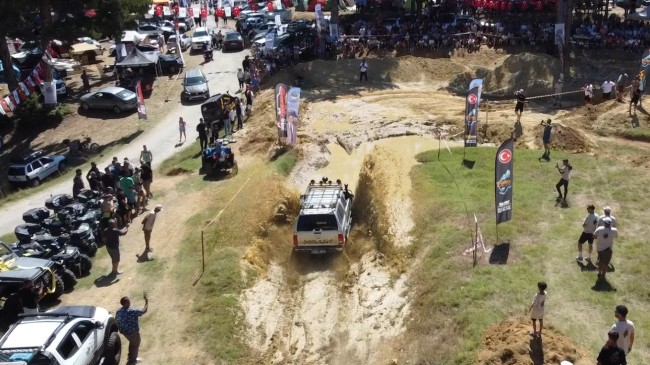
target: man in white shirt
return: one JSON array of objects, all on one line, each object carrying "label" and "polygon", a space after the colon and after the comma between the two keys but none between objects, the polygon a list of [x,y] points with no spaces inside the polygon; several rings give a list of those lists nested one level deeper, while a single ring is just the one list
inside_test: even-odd
[{"label": "man in white shirt", "polygon": [[360,64],[360,71],[359,82],[361,82],[365,77],[365,81],[368,81],[367,76],[368,64],[365,58],[364,58]]},{"label": "man in white shirt", "polygon": [[604,215],[600,216],[599,219],[598,226],[604,226],[604,224],[603,219],[607,217],[608,218],[610,218],[611,222],[611,227],[617,228],[617,222],[616,218],[612,215],[611,214],[611,207],[607,206],[606,205],[603,209]]},{"label": "man in white shirt", "polygon": [[612,80],[608,78],[602,85],[603,94],[603,98],[604,100],[608,100],[610,99],[612,95],[612,91],[616,85]]},{"label": "man in white shirt", "polygon": [[597,242],[598,260],[598,278],[605,280],[607,270],[612,257],[612,249],[614,241],[614,238],[618,237],[618,231],[616,228],[612,228],[612,220],[608,216],[602,219],[604,225],[597,228],[594,232],[594,238]]},{"label": "man in white shirt", "polygon": [[595,206],[590,204],[587,207],[588,214],[585,218],[582,225],[583,231],[578,241],[578,255],[576,259],[579,261],[583,261],[583,244],[588,241],[588,256],[587,261],[591,261],[591,257],[593,249],[593,234],[597,228],[599,219],[598,215],[594,213],[595,209]]},{"label": "man in white shirt", "polygon": [[626,319],[628,312],[627,306],[622,305],[618,305],[615,309],[615,317],[617,318],[617,322],[612,326],[611,330],[615,331],[619,334],[619,338],[617,342],[617,346],[625,351],[626,356],[631,351],[634,341],[634,333],[635,329],[634,324],[632,321]]},{"label": "man in white shirt", "polygon": [[150,246],[150,241],[151,235],[157,215],[162,209],[162,205],[157,205],[153,212],[149,212],[145,217],[142,222],[145,242],[145,254],[153,251]]},{"label": "man in white shirt", "polygon": [[586,104],[592,104],[593,94],[593,86],[591,82],[587,82],[587,84],[583,87],[585,96],[584,97]]}]

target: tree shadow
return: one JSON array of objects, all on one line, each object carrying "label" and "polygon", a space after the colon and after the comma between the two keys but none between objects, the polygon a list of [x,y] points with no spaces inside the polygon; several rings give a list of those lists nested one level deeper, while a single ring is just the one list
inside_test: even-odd
[{"label": "tree shadow", "polygon": [[544,358],[543,345],[543,341],[541,336],[537,336],[530,339],[529,346],[530,344],[529,354],[532,361],[533,365],[545,365]]}]

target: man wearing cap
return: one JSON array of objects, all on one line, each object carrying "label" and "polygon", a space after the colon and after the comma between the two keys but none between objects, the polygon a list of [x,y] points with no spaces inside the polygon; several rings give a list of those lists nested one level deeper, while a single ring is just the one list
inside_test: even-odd
[{"label": "man wearing cap", "polygon": [[599,218],[598,226],[604,226],[603,218],[610,218],[611,222],[611,227],[617,228],[616,219],[612,214],[611,216],[611,207],[607,206],[606,205],[603,209],[604,215]]},{"label": "man wearing cap", "polygon": [[120,240],[120,236],[124,235],[128,232],[128,228],[129,224],[127,223],[125,228],[121,229],[117,229],[117,222],[113,219],[109,219],[109,227],[103,232],[103,236],[105,241],[106,248],[108,253],[111,258],[112,266],[111,276],[115,276],[123,273],[119,270],[120,256],[120,252],[119,248]]},{"label": "man wearing cap", "polygon": [[619,338],[619,333],[611,330],[608,334],[608,339],[606,343],[602,348],[597,358],[597,365],[627,365],[626,358],[624,350],[618,347],[617,342]]},{"label": "man wearing cap", "polygon": [[591,261],[591,256],[593,249],[593,235],[598,226],[599,216],[593,212],[596,210],[594,205],[591,204],[587,206],[588,215],[585,218],[583,222],[583,231],[578,241],[578,255],[576,259],[579,261],[583,261],[583,244],[588,241],[588,256],[587,261]]},{"label": "man wearing cap", "polygon": [[162,209],[162,205],[157,205],[153,212],[149,212],[145,217],[142,222],[145,242],[145,253],[153,251],[150,246],[150,241],[151,235],[157,215]]},{"label": "man wearing cap", "polygon": [[628,308],[623,305],[618,305],[615,309],[615,315],[617,322],[612,326],[611,330],[616,332],[619,334],[619,338],[617,342],[618,347],[624,349],[626,356],[631,351],[634,341],[634,334],[635,330],[634,323],[626,318],[628,312]]},{"label": "man wearing cap", "polygon": [[604,225],[597,228],[594,232],[593,236],[597,243],[598,259],[598,277],[605,280],[607,269],[612,257],[612,249],[614,241],[614,238],[618,237],[618,231],[616,228],[612,228],[612,220],[608,217],[604,217],[602,220]]}]

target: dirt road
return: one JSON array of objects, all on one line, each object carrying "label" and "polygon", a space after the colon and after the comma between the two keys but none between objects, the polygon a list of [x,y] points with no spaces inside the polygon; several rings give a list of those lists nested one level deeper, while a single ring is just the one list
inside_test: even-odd
[{"label": "dirt road", "polygon": [[[154,158],[153,163],[155,168],[160,163],[188,145],[198,136],[194,129],[201,115],[199,102],[184,106],[180,104],[180,96],[174,95],[172,100],[161,105],[146,105],[148,109],[159,108],[168,108],[165,119],[161,121],[148,120],[141,123],[156,123],[160,125],[141,135],[114,155],[121,160],[126,156],[132,161],[139,161],[139,156],[144,144],[152,151]],[[238,88],[236,73],[237,68],[241,67],[241,62],[248,51],[232,53],[215,53],[215,61],[206,64],[201,67],[208,78],[211,94],[230,92],[235,93]],[[45,190],[12,203],[0,212],[0,233],[5,234],[13,231],[16,226],[22,223],[21,213],[32,208],[43,206],[45,200],[53,194],[66,193],[71,193],[72,185],[71,181],[62,180]],[[181,116],[188,123],[187,130],[187,143],[175,148],[178,141],[178,120]],[[111,162],[112,156],[106,156],[102,159],[97,161],[100,168],[107,166]],[[209,27],[215,27],[214,19],[209,17]],[[188,57],[203,57],[199,53]]]}]

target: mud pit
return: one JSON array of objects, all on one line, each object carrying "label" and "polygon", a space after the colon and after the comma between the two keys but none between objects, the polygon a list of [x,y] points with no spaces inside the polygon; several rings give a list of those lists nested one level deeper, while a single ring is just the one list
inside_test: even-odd
[{"label": "mud pit", "polygon": [[[259,270],[259,279],[240,297],[246,328],[245,336],[262,363],[289,364],[383,364],[401,357],[400,350],[392,346],[407,331],[416,309],[410,306],[415,288],[409,287],[409,266],[415,266],[402,255],[412,242],[411,191],[410,173],[418,153],[439,148],[438,134],[455,135],[463,129],[464,98],[448,91],[466,84],[468,76],[462,72],[492,65],[488,79],[501,94],[528,87],[544,90],[551,86],[553,65],[548,63],[548,57],[527,54],[510,59],[490,54],[484,59],[419,61],[409,56],[388,68],[377,71],[382,82],[365,87],[346,79],[337,85],[331,78],[344,79],[357,68],[355,64],[339,63],[329,76],[324,62],[303,65],[274,76],[273,82],[291,82],[296,75],[306,75],[298,134],[300,143],[293,148],[300,160],[289,176],[287,185],[297,197],[311,180],[325,176],[333,180],[340,179],[355,192],[354,230],[344,254],[327,257],[291,256],[292,216],[283,224],[269,226],[244,257],[245,264]],[[597,148],[598,140],[584,133],[588,128],[582,117],[573,119],[574,110],[548,112],[544,109],[530,107],[522,118],[523,135],[517,142],[519,148],[541,148],[539,120],[551,118],[559,124],[552,148],[568,152],[584,152]],[[255,143],[243,141],[242,148],[248,151],[267,152],[270,157],[276,152],[272,90],[265,90],[258,96],[257,123],[250,123]],[[511,103],[490,104],[490,126],[481,130],[481,142],[499,143],[511,135],[515,118]],[[533,86],[526,75],[515,73],[517,64],[528,70],[526,63],[547,65],[539,70]],[[487,345],[479,360],[486,364],[495,363],[499,350]],[[554,354],[564,354],[563,341],[557,340],[557,350],[551,342],[544,348],[555,352],[547,357],[555,359]],[[529,363],[531,358],[514,357],[507,362],[511,364]],[[569,355],[579,359],[582,352],[570,348]],[[446,144],[450,147],[461,146],[463,142],[450,140]],[[444,142],[441,153],[448,153]],[[520,336],[518,328],[512,336]]]}]

